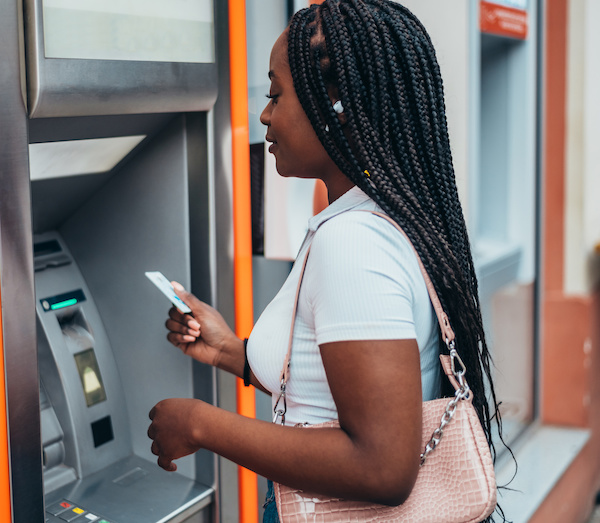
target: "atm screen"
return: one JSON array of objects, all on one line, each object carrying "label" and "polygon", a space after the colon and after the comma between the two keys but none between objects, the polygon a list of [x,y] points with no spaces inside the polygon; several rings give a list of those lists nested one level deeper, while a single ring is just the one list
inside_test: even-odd
[{"label": "atm screen", "polygon": [[141,61],[189,63],[211,63],[215,60],[213,6],[212,0],[130,0],[126,2],[115,0],[42,0],[45,58]]},{"label": "atm screen", "polygon": [[89,407],[106,400],[106,395],[99,367],[93,349],[89,349],[74,355],[74,356],[79,373],[87,405]]}]

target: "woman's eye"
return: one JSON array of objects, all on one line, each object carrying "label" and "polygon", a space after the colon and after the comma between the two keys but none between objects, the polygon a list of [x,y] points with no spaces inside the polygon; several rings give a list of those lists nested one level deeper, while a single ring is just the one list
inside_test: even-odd
[{"label": "woman's eye", "polygon": [[278,95],[274,94],[266,94],[265,96],[272,101],[273,105],[274,104],[277,102]]}]

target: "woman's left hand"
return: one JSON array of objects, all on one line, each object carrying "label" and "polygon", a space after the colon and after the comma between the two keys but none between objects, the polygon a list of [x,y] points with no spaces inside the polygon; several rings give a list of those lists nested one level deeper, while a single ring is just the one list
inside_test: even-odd
[{"label": "woman's left hand", "polygon": [[153,441],[151,448],[152,453],[158,456],[158,465],[168,471],[177,471],[177,466],[172,460],[194,453],[201,448],[197,421],[201,415],[202,409],[208,405],[197,399],[166,399],[158,403],[151,409],[149,416],[152,422],[148,430],[148,435]]}]

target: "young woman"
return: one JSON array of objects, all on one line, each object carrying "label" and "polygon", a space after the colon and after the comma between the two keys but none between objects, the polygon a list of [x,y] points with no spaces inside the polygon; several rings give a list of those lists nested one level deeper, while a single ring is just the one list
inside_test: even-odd
[{"label": "young woman", "polygon": [[[491,379],[489,355],[484,338],[474,269],[465,224],[456,188],[445,115],[442,82],[432,43],[420,22],[400,4],[384,0],[326,0],[323,4],[298,12],[272,48],[269,72],[271,83],[269,102],[261,116],[279,175],[321,179],[326,184],[330,206],[310,220],[307,235],[288,280],[258,321],[246,345],[251,383],[277,399],[301,265],[308,246],[312,246],[299,296],[293,340],[285,426],[248,419],[197,400],[171,399],[158,403],[150,413],[152,448],[162,468],[176,470],[174,460],[204,447],[283,485],[332,496],[396,506],[408,498],[419,470],[422,402],[449,392],[440,376],[438,354],[446,351],[417,261],[408,243],[391,223],[367,211],[382,210],[402,227],[414,245],[434,285],[455,332],[457,344],[466,367],[477,410],[491,445],[491,418],[498,413]],[[245,364],[245,347],[216,311],[176,285],[179,296],[192,308],[193,317],[171,309],[167,323],[169,341],[191,357],[243,377]],[[340,428],[308,430],[294,425],[339,419]],[[265,509],[265,518],[277,518],[272,506]],[[492,413],[485,392],[491,393]]]}]

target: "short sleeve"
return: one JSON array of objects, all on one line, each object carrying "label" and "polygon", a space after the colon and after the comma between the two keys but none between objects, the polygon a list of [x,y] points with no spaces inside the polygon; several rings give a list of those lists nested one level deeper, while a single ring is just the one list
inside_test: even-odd
[{"label": "short sleeve", "polygon": [[416,285],[423,284],[416,257],[407,241],[394,226],[381,218],[365,211],[343,214],[322,224],[315,234],[312,244],[304,281],[302,285],[305,297],[312,311],[317,344],[338,341],[380,339],[416,339],[415,323],[413,315]]}]

